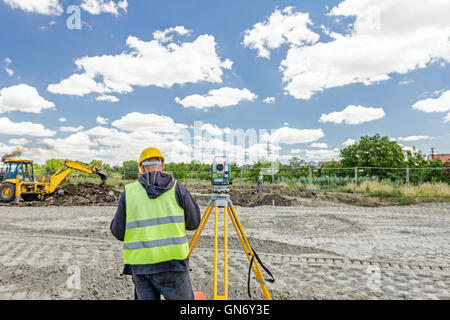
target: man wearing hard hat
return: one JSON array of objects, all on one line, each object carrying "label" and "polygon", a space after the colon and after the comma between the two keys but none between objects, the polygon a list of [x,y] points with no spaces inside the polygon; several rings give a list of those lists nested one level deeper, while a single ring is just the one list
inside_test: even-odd
[{"label": "man wearing hard hat", "polygon": [[182,299],[186,300],[195,299],[189,275],[189,261],[188,257],[189,247],[185,231],[198,229],[201,217],[199,208],[186,187],[177,181],[170,175],[163,173],[165,159],[159,150],[155,148],[147,148],[141,153],[138,167],[140,175],[137,182],[125,185],[125,191],[121,196],[117,211],[110,227],[112,234],[119,240],[124,242],[123,251],[124,267],[123,274],[131,275],[135,288],[135,300],[160,300],[162,294],[166,300]]}]

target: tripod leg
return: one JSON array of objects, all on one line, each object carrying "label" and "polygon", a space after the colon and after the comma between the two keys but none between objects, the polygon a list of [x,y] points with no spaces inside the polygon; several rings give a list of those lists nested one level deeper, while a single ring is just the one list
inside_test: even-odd
[{"label": "tripod leg", "polygon": [[214,286],[213,290],[214,300],[228,300],[228,267],[227,269],[228,261],[227,252],[228,248],[228,244],[227,237],[228,239],[227,230],[227,217],[226,215],[227,209],[225,206],[224,219],[224,295],[220,297],[217,293],[217,282],[218,268],[217,264],[218,258],[217,259],[218,253],[218,209],[219,208],[215,207],[215,231],[214,254]]},{"label": "tripod leg", "polygon": [[228,298],[228,257],[227,253],[228,249],[228,244],[227,223],[227,207],[224,207],[224,299],[227,300]]},{"label": "tripod leg", "polygon": [[214,248],[214,269],[213,288],[213,299],[217,301],[217,265],[218,245],[218,208],[216,205],[215,210],[215,229]]},{"label": "tripod leg", "polygon": [[[232,221],[234,228],[235,228],[242,246],[249,262],[250,263],[253,253],[252,249],[249,243],[245,234],[235,211],[234,206],[231,206],[231,212],[228,208],[228,212]],[[266,300],[272,300],[269,292],[266,285],[265,286],[265,281],[260,269],[259,265],[255,259],[252,266],[253,272],[257,280],[260,285]]]},{"label": "tripod leg", "polygon": [[200,225],[199,226],[191,239],[189,246],[190,249],[188,257],[189,256],[190,257],[194,249],[196,244],[200,237],[200,236],[213,209],[213,207],[212,206],[208,206],[205,211],[201,219]]}]

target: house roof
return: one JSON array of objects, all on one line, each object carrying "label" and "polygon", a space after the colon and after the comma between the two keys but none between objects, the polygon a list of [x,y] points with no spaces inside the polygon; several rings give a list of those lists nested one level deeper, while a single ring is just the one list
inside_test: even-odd
[{"label": "house roof", "polygon": [[429,157],[429,159],[433,160],[438,159],[440,159],[443,163],[448,162],[450,163],[450,154],[431,154]]}]

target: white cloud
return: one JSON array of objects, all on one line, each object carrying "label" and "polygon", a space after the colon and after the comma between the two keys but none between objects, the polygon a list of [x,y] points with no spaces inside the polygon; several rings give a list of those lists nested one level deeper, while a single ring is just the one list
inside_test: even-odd
[{"label": "white cloud", "polygon": [[356,17],[355,21],[350,32],[346,35],[334,34],[334,40],[327,42],[320,42],[310,46],[291,46],[286,57],[281,63],[280,69],[283,74],[283,80],[286,84],[285,92],[298,99],[308,99],[317,92],[330,88],[343,86],[355,83],[361,83],[368,85],[381,81],[390,79],[390,73],[405,74],[413,70],[426,67],[431,63],[444,59],[450,61],[449,41],[450,31],[450,1],[432,0],[428,1],[418,0],[344,0],[331,10],[329,15],[339,17]]},{"label": "white cloud", "polygon": [[12,62],[13,61],[9,58],[7,56],[4,60],[4,69],[7,73],[9,76],[13,76],[14,74],[14,70],[10,69],[9,66]]},{"label": "white cloud", "polygon": [[415,82],[415,80],[411,79],[407,79],[409,80],[405,80],[399,81],[400,86],[401,85],[407,85]]},{"label": "white cloud", "polygon": [[81,126],[81,125],[77,127],[59,127],[59,131],[64,132],[78,132],[83,130],[84,128],[84,126]]},{"label": "white cloud", "polygon": [[409,136],[407,137],[398,137],[398,140],[403,141],[416,141],[421,140],[434,139],[434,137],[426,136]]},{"label": "white cloud", "polygon": [[116,96],[110,95],[101,95],[96,98],[97,101],[106,101],[114,103],[114,102],[118,102],[119,100]]},{"label": "white cloud", "polygon": [[0,113],[15,111],[35,113],[40,113],[44,109],[51,109],[55,107],[54,103],[46,100],[40,96],[38,92],[34,87],[24,84],[19,84],[11,87],[0,89]]},{"label": "white cloud", "polygon": [[162,43],[168,42],[173,40],[173,35],[169,36],[169,34],[177,33],[177,34],[181,35],[185,35],[189,34],[192,30],[188,30],[183,26],[175,26],[177,27],[173,27],[163,30],[164,31],[158,30],[153,33],[153,38],[158,41]]},{"label": "white cloud", "polygon": [[298,154],[303,153],[303,157],[307,159],[317,160],[321,160],[324,161],[339,158],[340,152],[341,151],[337,148],[330,150],[326,149],[314,150],[304,149],[300,149],[296,148],[298,149],[292,149],[290,150],[291,156],[294,155]]},{"label": "white cloud", "polygon": [[233,131],[229,128],[219,128],[217,125],[208,123],[204,123],[201,127],[201,130],[203,130],[208,133],[212,136],[220,136],[227,133],[231,133]]},{"label": "white cloud", "polygon": [[311,147],[315,148],[319,148],[324,149],[328,148],[328,145],[325,143],[313,143],[312,142]]},{"label": "white cloud", "polygon": [[324,133],[323,133],[322,129],[299,129],[286,127],[282,127],[273,131],[272,134],[268,134],[263,135],[263,140],[274,142],[289,144],[306,143],[312,142],[324,137]]},{"label": "white cloud", "polygon": [[287,7],[282,10],[276,9],[268,19],[264,22],[256,23],[253,28],[245,31],[245,35],[242,44],[247,47],[258,50],[258,57],[270,58],[270,51],[279,47],[284,44],[289,44],[298,46],[306,44],[311,44],[317,42],[320,36],[312,31],[307,27],[312,24],[308,13],[294,13],[292,7]]},{"label": "white cloud", "polygon": [[450,112],[448,113],[447,114],[444,118],[444,123],[449,122],[450,122]]},{"label": "white cloud", "polygon": [[101,117],[102,116],[97,116],[96,121],[98,124],[102,124],[103,125],[108,123],[109,119]]},{"label": "white cloud", "polygon": [[46,15],[61,15],[64,11],[62,6],[59,2],[59,0],[4,0],[2,1],[15,10],[17,8],[24,11]]},{"label": "white cloud", "polygon": [[[263,156],[267,158],[270,149],[271,159],[277,157],[281,148],[276,144],[258,141],[255,134],[255,139],[252,139],[251,134],[240,129],[234,130],[227,127],[222,128],[212,123],[202,123],[202,127],[194,128],[194,134],[199,134],[195,130],[201,129],[202,135],[194,137],[195,145],[193,144],[192,133],[186,125],[178,123],[166,116],[150,114],[130,113],[112,123],[112,128],[97,126],[89,129],[69,127],[68,132],[79,130],[63,138],[44,138],[36,141],[32,141],[33,149],[29,149],[27,143],[25,156],[37,161],[44,161],[50,158],[67,158],[84,161],[90,161],[94,159],[104,160],[113,165],[120,164],[126,160],[137,159],[142,149],[151,145],[159,148],[169,162],[189,162],[193,159],[210,162],[215,154],[227,153],[231,160],[241,164],[245,163],[245,153],[249,155],[248,161],[252,162]],[[16,125],[21,128],[30,128],[29,131],[36,133],[36,128],[32,128],[28,123],[20,123]],[[12,127],[10,123],[3,123],[0,118],[0,126],[8,128]],[[249,137],[248,146],[243,143],[245,139],[239,141],[241,137]],[[20,143],[25,142],[23,137],[10,142]],[[0,151],[4,147],[9,150],[14,147],[0,144]],[[25,132],[17,132],[17,134],[25,134]],[[11,131],[15,131],[14,127]]]},{"label": "white cloud", "polygon": [[220,107],[227,107],[236,105],[242,101],[251,101],[255,100],[258,96],[247,89],[239,89],[227,87],[223,87],[223,88],[211,90],[205,95],[201,95],[195,94],[181,99],[176,96],[175,100],[177,103],[183,105],[184,108],[193,107],[199,109],[203,109],[210,108],[215,106]]},{"label": "white cloud", "polygon": [[50,84],[47,89],[50,92],[56,94],[83,96],[90,93],[98,93],[102,94],[104,93],[111,92],[111,89],[109,89],[102,84],[97,82],[85,74],[73,74],[73,75],[57,84]]},{"label": "white cloud", "polygon": [[16,139],[11,139],[8,141],[10,144],[19,145],[25,145],[30,143],[32,141],[24,138],[18,138]]},{"label": "white cloud", "polygon": [[[126,93],[133,91],[132,86],[153,86],[169,88],[176,84],[181,84],[203,82],[222,83],[223,69],[231,69],[232,63],[229,59],[222,60],[217,54],[215,40],[213,36],[205,34],[200,36],[192,42],[186,42],[179,44],[171,42],[163,45],[159,40],[144,41],[132,36],[128,37],[126,43],[132,51],[114,55],[106,55],[90,57],[86,56],[78,59],[75,62],[79,70],[85,71],[80,74],[73,75],[57,84],[48,86],[48,90],[55,93],[83,95],[93,92],[102,93],[109,93],[113,92]],[[97,83],[94,79],[103,79],[103,83]]]},{"label": "white cloud", "polygon": [[344,145],[346,147],[347,147],[356,143],[357,141],[353,139],[350,138],[348,139],[341,144]]},{"label": "white cloud", "polygon": [[171,132],[159,132],[151,131],[146,127],[140,127],[133,131],[122,131],[115,128],[107,128],[98,126],[82,132],[90,137],[90,141],[102,149],[106,158],[110,158],[113,163],[120,163],[125,160],[137,159],[141,151],[149,145],[159,148],[169,162],[191,161],[190,152],[190,141],[184,141],[182,136],[175,135]]},{"label": "white cloud", "polygon": [[272,104],[276,102],[276,98],[274,97],[266,97],[263,101],[263,102],[268,104]]},{"label": "white cloud", "polygon": [[110,13],[116,16],[120,15],[120,10],[127,14],[128,1],[126,0],[119,1],[117,2],[109,0],[83,0],[82,5],[81,3],[81,8],[93,15],[98,15],[102,13]]},{"label": "white cloud", "polygon": [[12,122],[9,118],[5,117],[0,117],[0,134],[18,135],[41,136],[53,136],[56,132],[52,130],[45,128],[42,124],[38,124],[30,122]]},{"label": "white cloud", "polygon": [[349,105],[344,109],[340,111],[327,114],[322,114],[320,118],[319,122],[323,122],[344,123],[353,125],[376,120],[383,118],[385,115],[384,109],[380,108],[365,107],[360,105],[359,106]]},{"label": "white cloud", "polygon": [[330,150],[323,149],[319,150],[305,150],[306,153],[305,156],[307,159],[311,159],[324,160],[322,161],[328,160],[335,159],[339,157],[340,151],[337,149]]},{"label": "white cloud", "polygon": [[450,90],[448,90],[444,92],[437,98],[430,98],[418,101],[413,105],[413,109],[429,113],[432,112],[446,112],[450,111]]},{"label": "white cloud", "polygon": [[51,157],[56,158],[62,158],[85,161],[90,161],[93,159],[107,159],[108,155],[112,150],[106,150],[103,148],[99,148],[98,143],[92,140],[86,132],[78,132],[72,134],[65,138],[45,138],[40,141],[47,146],[47,150],[41,150],[42,156],[47,158]]},{"label": "white cloud", "polygon": [[403,144],[399,143],[397,143],[402,149],[404,151],[409,151],[413,152],[416,151],[415,147],[405,146]]},{"label": "white cloud", "polygon": [[40,27],[40,30],[46,30],[57,23],[56,22],[55,20],[51,20],[47,25],[44,25]]},{"label": "white cloud", "polygon": [[162,132],[169,133],[178,132],[179,130],[187,127],[186,125],[182,124],[175,123],[173,119],[167,116],[162,115],[150,114],[144,114],[136,112],[131,112],[121,118],[121,119],[113,121],[112,124],[114,127],[128,131],[138,131],[142,130],[150,132]]},{"label": "white cloud", "polygon": [[68,120],[64,117],[60,117],[59,119],[58,117],[58,121],[62,122],[66,122]]}]

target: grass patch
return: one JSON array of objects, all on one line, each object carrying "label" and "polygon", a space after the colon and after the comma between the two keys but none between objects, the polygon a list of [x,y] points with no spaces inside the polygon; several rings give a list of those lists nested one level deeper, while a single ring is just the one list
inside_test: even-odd
[{"label": "grass patch", "polygon": [[412,185],[408,186],[402,186],[399,188],[402,195],[412,197],[435,198],[450,198],[450,188],[449,184],[441,183],[425,183],[417,186]]}]

